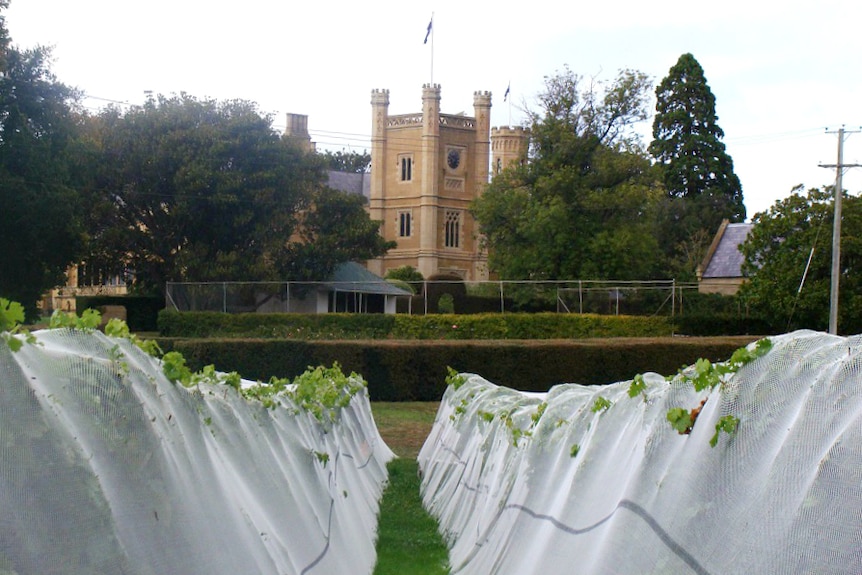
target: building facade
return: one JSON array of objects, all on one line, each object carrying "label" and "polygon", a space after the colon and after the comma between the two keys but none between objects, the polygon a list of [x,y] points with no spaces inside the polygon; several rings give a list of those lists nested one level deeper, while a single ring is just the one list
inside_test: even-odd
[{"label": "building facade", "polygon": [[389,269],[411,265],[427,278],[440,275],[456,276],[468,281],[487,280],[489,273],[477,226],[469,211],[470,203],[481,194],[488,183],[491,166],[497,171],[526,155],[526,133],[522,128],[490,129],[491,92],[473,92],[474,116],[441,114],[441,90],[438,84],[425,84],[422,90],[422,111],[418,113],[389,115],[389,90],[373,90],[371,94],[372,118],[372,139],[369,208],[371,218],[381,222],[381,233],[386,239],[395,241],[398,245],[381,258],[367,262],[368,269],[383,277]]}]

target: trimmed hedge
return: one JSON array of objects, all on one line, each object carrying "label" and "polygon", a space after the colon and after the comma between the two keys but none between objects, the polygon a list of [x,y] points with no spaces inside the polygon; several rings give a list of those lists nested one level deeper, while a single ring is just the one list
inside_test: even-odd
[{"label": "trimmed hedge", "polygon": [[485,341],[456,342],[442,341],[303,341],[264,339],[164,339],[159,342],[165,350],[181,351],[193,370],[211,364],[224,371],[236,371],[246,378],[266,381],[272,376],[294,378],[310,366],[340,364],[345,372],[356,371],[368,381],[371,399],[375,401],[438,401],[443,394],[448,365],[460,372],[476,373],[497,384],[526,391],[547,391],[552,385],[563,383],[600,384],[628,380],[638,373],[652,371],[668,375],[702,357],[715,361],[727,359],[738,348],[754,341],[755,337],[726,337],[720,338],[601,339],[597,340]]},{"label": "trimmed hedge", "polygon": [[422,315],[388,314],[232,314],[213,312],[180,312],[164,310],[159,313],[158,328],[163,337],[239,337],[313,340],[372,339],[472,340],[481,339],[551,339],[605,337],[659,337],[672,335],[672,323],[667,317],[613,316],[587,314],[527,313],[508,314],[494,313],[467,315],[445,314]]},{"label": "trimmed hedge", "polygon": [[771,320],[758,316],[748,316],[732,312],[721,312],[717,313],[687,313],[677,316],[674,321],[677,333],[694,336],[709,336],[759,334],[769,334],[784,333],[788,329],[776,327]]}]

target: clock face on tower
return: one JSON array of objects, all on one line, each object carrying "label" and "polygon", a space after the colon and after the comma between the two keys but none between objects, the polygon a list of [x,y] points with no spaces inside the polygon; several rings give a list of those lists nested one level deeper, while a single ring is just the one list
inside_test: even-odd
[{"label": "clock face on tower", "polygon": [[447,155],[447,164],[451,170],[456,170],[461,162],[461,154],[460,150],[454,149],[450,149]]}]

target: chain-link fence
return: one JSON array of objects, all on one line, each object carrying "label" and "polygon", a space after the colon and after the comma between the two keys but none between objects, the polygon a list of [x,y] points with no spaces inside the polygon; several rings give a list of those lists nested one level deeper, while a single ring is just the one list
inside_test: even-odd
[{"label": "chain-link fence", "polygon": [[399,282],[244,282],[167,283],[166,302],[168,309],[183,311],[202,311],[276,313],[379,312],[390,310],[381,302],[381,298],[387,297],[396,299],[398,312],[416,314],[441,313],[546,312],[571,313],[590,313],[606,315],[674,315],[678,313],[684,294],[697,290],[697,284],[680,284],[672,280],[632,281],[579,280],[569,281],[484,281],[470,282],[443,280],[439,281]]}]

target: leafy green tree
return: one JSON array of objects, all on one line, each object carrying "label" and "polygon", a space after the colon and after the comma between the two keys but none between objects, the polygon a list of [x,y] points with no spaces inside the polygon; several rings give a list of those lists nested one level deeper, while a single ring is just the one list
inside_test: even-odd
[{"label": "leafy green tree", "polygon": [[[122,261],[133,271],[137,288],[158,293],[167,281],[263,280],[320,280],[339,262],[376,257],[386,247],[379,238],[378,229],[361,208],[362,198],[342,198],[324,189],[325,164],[319,155],[307,151],[274,132],[270,116],[261,115],[253,103],[238,100],[219,102],[184,95],[155,98],[124,113],[108,108],[95,118],[90,131],[98,147],[95,189],[101,193],[100,226],[94,226],[93,254]],[[331,215],[331,220],[321,224],[317,214]],[[299,245],[308,240],[315,245]]]},{"label": "leafy green tree", "polygon": [[414,294],[421,292],[425,278],[422,273],[412,266],[405,265],[399,267],[390,269],[386,272],[385,279],[397,282],[401,282],[403,286],[411,290]]},{"label": "leafy green tree", "polygon": [[[753,310],[776,320],[776,331],[803,328],[826,330],[828,326],[832,247],[833,203],[831,188],[803,190],[800,185],[786,198],[777,202],[767,211],[756,214],[752,219],[754,226],[742,250],[745,257],[743,272],[750,280],[740,289],[740,296]],[[841,284],[839,294],[839,330],[845,333],[858,333],[862,328],[862,199],[846,195],[842,212]]]},{"label": "leafy green tree", "polygon": [[725,218],[733,222],[743,222],[746,216],[741,184],[734,172],[732,159],[726,152],[722,139],[724,134],[717,121],[714,96],[707,83],[703,69],[694,57],[688,53],[682,55],[656,89],[656,112],[653,125],[653,139],[648,151],[656,159],[667,194],[661,210],[666,252],[682,263],[676,267],[691,266],[691,252],[703,254],[712,236]]},{"label": "leafy green tree", "polygon": [[388,270],[385,276],[386,279],[393,279],[408,282],[420,283],[424,281],[424,275],[412,266],[405,265]]},{"label": "leafy green tree", "polygon": [[[23,303],[31,320],[36,314],[36,303],[45,291],[63,283],[66,269],[80,254],[84,244],[84,234],[81,218],[83,208],[76,187],[74,162],[77,132],[77,121],[74,109],[77,93],[58,81],[49,69],[50,50],[43,47],[22,50],[12,46],[0,12],[0,206],[0,296]],[[0,10],[8,8],[8,1],[1,1]]]},{"label": "leafy green tree", "polygon": [[649,161],[631,127],[647,118],[647,104],[651,84],[644,74],[624,69],[609,85],[594,81],[585,87],[582,78],[567,70],[545,80],[545,91],[539,95],[540,110],[530,113],[531,143],[528,163],[511,166],[496,177],[472,207],[488,250],[490,268],[505,279],[642,279],[654,277],[659,267],[657,241],[650,206],[659,198],[660,190],[652,175]]},{"label": "leafy green tree", "polygon": [[379,256],[396,246],[395,242],[384,240],[379,233],[379,222],[370,219],[364,207],[367,202],[366,197],[320,186],[311,196],[308,209],[298,215],[296,237],[287,245],[288,276],[292,278],[317,280],[328,278],[339,263],[355,260],[368,260]]},{"label": "leafy green tree", "polygon": [[345,172],[356,173],[365,173],[370,170],[371,160],[371,155],[366,150],[361,153],[351,151],[346,153],[344,150],[333,152],[328,150],[323,154],[325,159],[328,169]]}]

